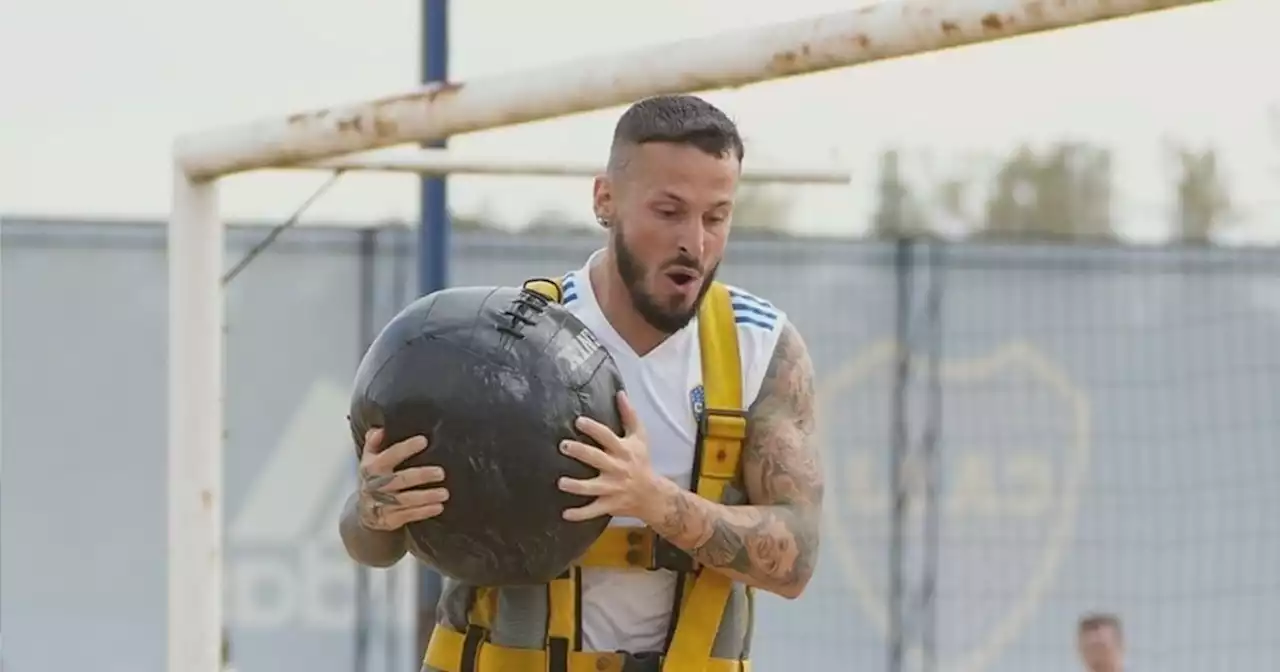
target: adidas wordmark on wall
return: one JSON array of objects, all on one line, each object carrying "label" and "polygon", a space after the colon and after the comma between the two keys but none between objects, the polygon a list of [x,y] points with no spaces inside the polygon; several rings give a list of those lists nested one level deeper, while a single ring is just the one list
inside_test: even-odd
[{"label": "adidas wordmark on wall", "polygon": [[[355,459],[345,419],[349,400],[348,390],[331,380],[321,378],[312,385],[286,425],[278,441],[231,520],[228,532],[226,602],[231,623],[236,627],[254,629],[349,630],[355,621],[355,566],[343,550],[337,529],[337,520],[354,484]],[[404,561],[392,571],[401,572],[399,606],[394,610],[403,625],[408,625],[413,582],[412,561]],[[386,603],[382,580],[371,582],[373,603]]]}]

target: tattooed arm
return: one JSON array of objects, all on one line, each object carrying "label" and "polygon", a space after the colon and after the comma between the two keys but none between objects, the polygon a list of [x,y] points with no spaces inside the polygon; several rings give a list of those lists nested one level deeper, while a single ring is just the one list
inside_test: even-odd
[{"label": "tattooed arm", "polygon": [[399,465],[411,456],[426,449],[426,438],[419,436],[382,448],[383,430],[375,428],[366,435],[359,468],[360,488],[347,500],[339,524],[340,534],[349,555],[359,563],[375,567],[391,567],[410,550],[404,525],[439,515],[448,496],[447,490],[441,487],[418,489],[422,486],[441,482],[444,478],[444,470],[435,466],[422,466],[397,469]]},{"label": "tattooed arm", "polygon": [[750,506],[730,506],[711,502],[663,478],[663,511],[646,522],[665,539],[691,554],[698,563],[713,568],[740,582],[790,598],[799,597],[812,575],[818,554],[820,512],[824,486],[817,451],[811,439],[815,424],[814,411],[813,368],[805,344],[793,325],[784,325],[758,397],[749,410],[747,435],[743,449],[741,472]]}]

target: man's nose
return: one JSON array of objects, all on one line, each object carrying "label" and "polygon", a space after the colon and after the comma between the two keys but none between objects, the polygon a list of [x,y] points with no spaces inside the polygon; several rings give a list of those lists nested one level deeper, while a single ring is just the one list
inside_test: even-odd
[{"label": "man's nose", "polygon": [[705,230],[699,218],[691,216],[679,229],[679,244],[681,255],[700,260],[702,256],[705,242]]}]

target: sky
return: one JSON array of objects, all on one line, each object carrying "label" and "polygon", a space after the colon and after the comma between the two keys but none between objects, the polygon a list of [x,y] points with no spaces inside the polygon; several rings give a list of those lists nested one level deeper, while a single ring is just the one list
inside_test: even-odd
[{"label": "sky", "polygon": [[[1280,21],[1280,1],[1220,0],[1214,3],[1047,34],[706,94],[737,120],[750,146],[748,161],[849,169],[851,185],[787,187],[796,231],[821,234],[857,233],[872,206],[875,159],[888,146],[911,152],[913,170],[946,170],[1023,142],[1038,144],[1065,138],[1098,141],[1116,150],[1120,219],[1137,239],[1159,239],[1169,204],[1166,144],[1170,138],[1222,149],[1243,216],[1242,236],[1280,239],[1264,223],[1280,176],[1280,143],[1268,123],[1268,108],[1280,105],[1280,43],[1271,32]],[[418,77],[419,5],[415,0],[115,0],[14,0],[0,8],[0,213],[163,219],[170,205],[170,143],[187,131],[410,90]],[[582,0],[466,0],[451,6],[451,79],[462,81],[630,48],[847,9],[851,0],[791,0],[785,3],[745,3],[740,0],[650,0],[625,3]],[[590,218],[590,179],[459,176],[450,179],[451,207],[515,226],[547,211],[586,221]],[[603,162],[617,109],[457,137],[450,145],[461,153]],[[347,223],[417,218],[417,181],[404,175],[349,174],[311,208],[304,220]],[[256,173],[224,179],[221,204],[227,219],[277,220],[286,217],[327,178],[322,173]]]}]

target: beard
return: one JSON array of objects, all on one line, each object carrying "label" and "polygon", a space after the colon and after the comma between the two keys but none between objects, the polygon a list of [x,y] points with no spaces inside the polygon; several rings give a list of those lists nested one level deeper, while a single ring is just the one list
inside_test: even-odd
[{"label": "beard", "polygon": [[670,335],[679,331],[689,324],[696,315],[716,276],[718,264],[705,273],[695,259],[686,255],[681,255],[668,260],[659,266],[655,271],[671,268],[693,269],[699,273],[701,285],[691,307],[682,306],[678,295],[673,302],[665,304],[645,289],[645,281],[649,271],[627,245],[622,226],[615,222],[610,233],[610,247],[617,265],[619,274],[628,293],[633,306],[645,322],[660,332]]}]

